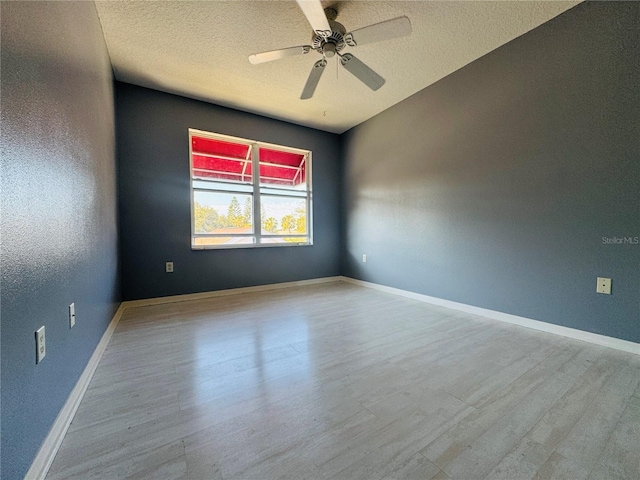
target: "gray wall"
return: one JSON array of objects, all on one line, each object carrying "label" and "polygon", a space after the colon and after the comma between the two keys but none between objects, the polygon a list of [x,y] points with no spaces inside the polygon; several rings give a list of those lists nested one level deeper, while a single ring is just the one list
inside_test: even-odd
[{"label": "gray wall", "polygon": [[[119,204],[122,262],[123,298],[127,300],[224,289],[339,275],[340,243],[339,220],[340,190],[339,185],[340,145],[339,136],[263,117],[123,83],[116,83]],[[314,246],[230,249],[222,250],[190,250],[189,147],[188,128],[197,129],[312,150],[313,154]],[[174,273],[165,273],[165,261],[174,261]]]},{"label": "gray wall", "polygon": [[[119,299],[115,170],[114,112],[112,74],[94,3],[40,2],[2,2],[1,94],[2,110],[1,142],[2,146],[1,357],[2,366],[1,415],[2,448],[1,477],[6,480],[19,479],[23,477],[111,319]],[[47,354],[42,363],[35,366],[34,331],[42,325],[46,326]],[[68,324],[68,304],[76,304],[77,324],[71,331]]]},{"label": "gray wall", "polygon": [[[345,275],[411,291],[628,340],[640,342],[640,245],[603,245],[602,237],[640,237],[640,37],[640,2],[599,2],[581,4],[478,60],[346,133],[343,140],[346,231],[342,263]],[[597,275],[613,278],[613,294],[608,296],[595,293]],[[361,263],[362,253],[367,253],[367,263]]]}]

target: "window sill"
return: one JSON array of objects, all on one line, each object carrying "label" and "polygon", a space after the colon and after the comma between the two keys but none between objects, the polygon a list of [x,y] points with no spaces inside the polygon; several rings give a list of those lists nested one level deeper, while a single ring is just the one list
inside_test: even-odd
[{"label": "window sill", "polygon": [[190,250],[227,250],[231,249],[262,248],[292,247],[296,247],[313,246],[313,242],[296,243],[292,242],[290,243],[256,244],[243,244],[221,245],[192,245]]}]

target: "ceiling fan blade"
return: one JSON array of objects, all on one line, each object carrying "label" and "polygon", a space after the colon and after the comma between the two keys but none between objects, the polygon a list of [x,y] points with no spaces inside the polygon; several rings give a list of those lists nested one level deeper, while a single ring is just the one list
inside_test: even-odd
[{"label": "ceiling fan blade", "polygon": [[381,41],[409,35],[412,31],[411,23],[408,17],[402,16],[355,30],[349,33],[345,37],[345,41],[348,45],[353,46]]},{"label": "ceiling fan blade", "polygon": [[270,51],[253,54],[249,56],[249,60],[251,64],[258,64],[272,61],[281,59],[287,57],[304,54],[308,53],[311,49],[311,46],[305,45]]},{"label": "ceiling fan blade", "polygon": [[313,95],[321,77],[324,70],[328,62],[323,58],[314,64],[308,78],[302,93],[300,99],[310,99]]},{"label": "ceiling fan blade", "polygon": [[315,31],[320,34],[327,31],[326,35],[330,35],[331,29],[320,0],[296,0],[300,8],[306,17],[313,29]]},{"label": "ceiling fan blade", "polygon": [[375,91],[382,87],[386,81],[383,78],[353,55],[348,53],[341,56],[340,62],[344,67],[347,70],[371,89]]}]

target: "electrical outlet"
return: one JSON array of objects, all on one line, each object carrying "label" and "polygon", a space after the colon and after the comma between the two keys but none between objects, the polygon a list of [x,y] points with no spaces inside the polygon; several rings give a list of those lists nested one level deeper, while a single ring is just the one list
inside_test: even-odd
[{"label": "electrical outlet", "polygon": [[41,326],[35,333],[36,347],[36,365],[42,361],[46,354],[45,330],[45,326]]},{"label": "electrical outlet", "polygon": [[362,262],[366,263],[367,262],[367,258],[366,254],[363,254],[362,257]]},{"label": "electrical outlet", "polygon": [[165,269],[167,273],[173,273],[174,269],[174,267],[173,262],[166,262],[166,267]]},{"label": "electrical outlet", "polygon": [[75,324],[76,320],[75,315],[75,304],[73,303],[69,305],[69,320],[70,328],[73,328]]},{"label": "electrical outlet", "polygon": [[597,293],[606,294],[611,294],[611,278],[598,277],[597,280],[597,286],[596,291]]}]

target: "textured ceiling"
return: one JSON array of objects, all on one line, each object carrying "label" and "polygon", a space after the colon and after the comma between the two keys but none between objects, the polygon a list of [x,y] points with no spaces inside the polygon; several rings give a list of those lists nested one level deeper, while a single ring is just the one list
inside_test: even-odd
[{"label": "textured ceiling", "polygon": [[315,52],[259,65],[251,65],[247,58],[252,53],[311,43],[311,28],[295,1],[96,1],[97,7],[116,78],[122,81],[256,113],[332,132],[340,133],[368,119],[496,48],[534,28],[575,5],[580,1],[363,1],[323,2],[323,6],[332,6],[338,10],[338,20],[349,31],[403,15],[411,20],[413,32],[410,36],[378,43],[345,48],[386,78],[386,84],[375,93],[337,64],[337,57],[331,58],[313,98],[302,101],[299,97],[313,63],[322,57]]}]

